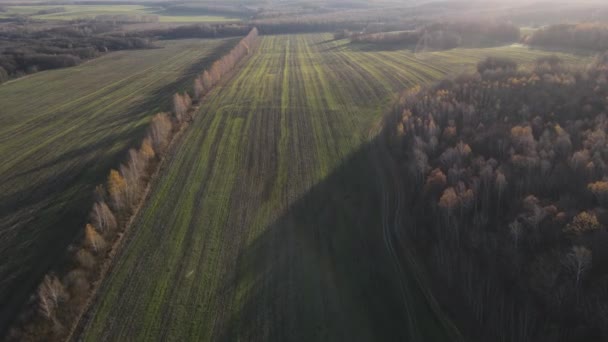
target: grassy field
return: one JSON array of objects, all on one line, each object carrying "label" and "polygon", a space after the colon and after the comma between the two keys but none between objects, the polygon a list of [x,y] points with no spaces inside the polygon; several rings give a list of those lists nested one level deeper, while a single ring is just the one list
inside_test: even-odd
[{"label": "grassy field", "polygon": [[393,93],[407,86],[433,81],[447,74],[471,68],[486,55],[503,55],[527,62],[545,53],[520,47],[509,47],[416,54],[409,51],[368,51],[359,45],[356,49],[342,41],[334,42],[328,34],[265,36],[260,49],[231,81],[212,92],[174,154],[168,158],[157,183],[110,275],[105,282],[82,336],[83,340],[178,341],[223,340],[371,341],[376,340],[442,341],[451,339],[440,314],[432,310],[411,276],[391,259],[383,233],[386,210],[375,170],[371,169],[369,146],[381,116],[391,103]]},{"label": "grassy field", "polygon": [[[166,10],[161,7],[142,5],[94,5],[80,4],[78,5],[57,5],[15,6],[6,6],[6,12],[0,12],[0,18],[5,18],[16,15],[27,16],[35,19],[48,20],[69,20],[87,18],[93,18],[98,15],[154,15],[158,16],[160,22],[216,22],[237,21],[241,18],[206,13],[203,11],[176,11]],[[43,11],[60,8],[65,11],[54,13],[38,14]]]},{"label": "grassy field", "polygon": [[52,261],[65,252],[67,246],[81,229],[91,204],[93,187],[104,181],[110,168],[115,167],[125,155],[125,149],[139,141],[153,113],[170,108],[170,99],[173,92],[184,87],[190,87],[193,75],[221,55],[234,44],[234,40],[184,40],[163,43],[165,48],[111,53],[76,67],[39,73],[0,86],[0,188],[0,328],[5,324],[7,317],[14,316],[15,306],[20,305]]}]

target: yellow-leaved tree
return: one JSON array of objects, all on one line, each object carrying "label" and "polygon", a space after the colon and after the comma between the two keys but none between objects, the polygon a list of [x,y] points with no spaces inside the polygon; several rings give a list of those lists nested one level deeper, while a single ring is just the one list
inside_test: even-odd
[{"label": "yellow-leaved tree", "polygon": [[97,253],[102,251],[106,247],[106,243],[102,236],[101,236],[91,224],[87,224],[85,228],[85,245],[90,248],[93,252]]},{"label": "yellow-leaved tree", "polygon": [[118,212],[122,211],[126,209],[126,184],[125,180],[121,174],[116,170],[112,169],[109,174],[107,183],[108,193],[110,197],[113,206]]}]

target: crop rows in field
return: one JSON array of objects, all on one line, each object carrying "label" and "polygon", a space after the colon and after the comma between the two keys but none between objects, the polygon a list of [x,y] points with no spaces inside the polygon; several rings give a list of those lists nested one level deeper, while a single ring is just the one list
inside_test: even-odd
[{"label": "crop rows in field", "polygon": [[210,94],[173,156],[169,157],[123,251],[105,283],[82,336],[83,340],[170,340],[183,341],[220,340],[446,340],[436,315],[418,296],[415,303],[399,300],[415,292],[415,281],[400,283],[382,241],[380,194],[365,149],[380,116],[388,108],[393,93],[406,86],[433,81],[452,71],[470,68],[485,55],[507,55],[523,61],[544,53],[515,47],[414,54],[408,51],[365,51],[331,40],[329,35],[264,36],[260,49],[233,79]]},{"label": "crop rows in field", "polygon": [[93,187],[103,181],[109,169],[124,157],[125,150],[140,139],[153,113],[170,108],[169,98],[173,92],[189,86],[194,74],[232,46],[232,41],[215,41],[188,40],[168,43],[161,49],[113,53],[73,68],[44,72],[0,86],[0,176],[4,180],[0,185],[0,291],[0,327],[9,319],[51,263],[57,260],[82,227],[92,200]]}]

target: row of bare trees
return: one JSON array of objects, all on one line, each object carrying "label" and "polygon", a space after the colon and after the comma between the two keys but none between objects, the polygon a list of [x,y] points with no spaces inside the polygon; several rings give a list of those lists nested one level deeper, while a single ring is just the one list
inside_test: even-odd
[{"label": "row of bare trees", "polygon": [[389,142],[394,154],[404,166],[406,189],[411,200],[404,209],[412,217],[405,231],[415,240],[433,278],[438,299],[449,308],[474,341],[541,341],[608,340],[608,207],[608,118],[605,113],[608,108],[608,60],[605,55],[584,70],[563,66],[557,58],[542,58],[527,71],[518,71],[515,63],[505,60],[488,60],[479,64],[478,73],[444,81],[427,89],[414,88],[403,94],[387,124]]},{"label": "row of bare trees", "polygon": [[209,69],[202,72],[194,79],[192,88],[193,98],[187,92],[181,94],[175,93],[173,97],[173,111],[176,121],[180,124],[193,118],[188,115],[194,103],[200,102],[203,98],[225,75],[233,70],[237,64],[253,50],[258,45],[258,31],[254,27],[229,53],[213,63]]},{"label": "row of bare trees", "polygon": [[199,101],[205,95],[228,73],[233,70],[235,66],[257,46],[258,42],[258,32],[257,28],[253,28],[246,37],[241,40],[229,53],[213,63],[210,69],[203,72],[194,80],[194,98]]},{"label": "row of bare trees", "polygon": [[[141,203],[151,176],[166,153],[174,135],[193,114],[192,101],[188,93],[177,94],[173,96],[173,113],[158,113],[152,119],[146,135],[138,149],[128,150],[126,161],[117,168],[111,170],[105,183],[96,187],[94,194],[94,202],[89,215],[89,222],[85,225],[81,239],[70,247],[67,263],[46,275],[27,307],[18,319],[17,325],[9,332],[9,340],[22,341],[51,341],[65,339],[85,309],[94,287],[103,278],[113,247],[129,224],[131,218]],[[205,71],[203,75],[213,75],[212,82],[207,83],[202,90],[195,89],[203,77],[197,77],[194,92],[198,101],[228,72],[257,45],[257,31],[255,27],[230,53],[214,63],[209,72]]]},{"label": "row of bare trees", "polygon": [[116,169],[111,170],[105,184],[96,186],[94,197],[94,203],[89,214],[89,221],[84,228],[82,238],[69,248],[68,262],[46,276],[33,297],[29,306],[22,314],[18,323],[9,334],[9,340],[27,341],[62,340],[77,321],[89,298],[92,288],[101,278],[105,262],[113,244],[124,229],[141,200],[147,183],[156,166],[165,152],[176,126],[169,113],[158,113],[152,120],[147,133],[139,148],[129,150],[126,161]]}]

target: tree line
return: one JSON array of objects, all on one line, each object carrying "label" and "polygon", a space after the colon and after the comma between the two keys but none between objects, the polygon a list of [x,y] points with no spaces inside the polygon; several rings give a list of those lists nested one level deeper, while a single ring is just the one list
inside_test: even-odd
[{"label": "tree line", "polygon": [[248,25],[240,24],[193,24],[174,27],[153,29],[130,33],[133,35],[140,37],[153,37],[161,39],[203,38],[220,38],[242,36],[246,35],[253,28]]},{"label": "tree line", "polygon": [[196,24],[173,27],[152,29],[130,33],[131,35],[141,37],[153,37],[161,39],[204,38],[216,38],[242,36],[246,34],[254,27],[262,34],[310,33],[315,32],[330,32],[342,29],[355,30],[361,30],[366,27],[366,23],[362,22],[355,22],[344,20],[334,20],[322,22],[314,20],[304,20],[300,19],[282,20],[272,20],[256,21],[252,22],[254,26],[247,24]]},{"label": "tree line", "polygon": [[76,21],[68,25],[37,31],[31,31],[18,27],[8,30],[0,31],[0,84],[8,80],[44,70],[76,66],[85,60],[97,57],[106,52],[133,49],[155,48],[153,41],[157,39],[208,38],[219,38],[245,36],[251,32],[253,28],[248,25],[238,24],[198,24],[130,32],[115,33],[116,28],[120,27],[119,23],[130,19],[119,16],[114,16],[99,20],[84,20]]},{"label": "tree line", "polygon": [[427,48],[436,49],[446,49],[455,48],[461,46],[479,46],[510,43],[519,41],[520,37],[520,28],[511,23],[499,21],[467,20],[469,21],[445,21],[426,24],[414,30],[403,31],[399,32],[383,32],[367,34],[363,33],[352,33],[348,35],[353,43],[387,44],[420,45]]},{"label": "tree line", "polygon": [[164,7],[164,14],[177,14],[175,13],[184,14],[188,14],[207,15],[212,14],[236,17],[249,17],[256,14],[259,11],[242,4],[208,3],[190,3],[182,4],[169,2]]},{"label": "tree line", "polygon": [[102,14],[100,15],[96,15],[93,20],[96,21],[120,23],[156,23],[160,21],[158,15],[136,14]]},{"label": "tree line", "polygon": [[116,29],[119,22],[128,19],[116,17],[114,22],[90,20],[79,21],[66,26],[55,27],[38,31],[30,31],[22,28],[0,31],[0,84],[14,78],[20,77],[40,71],[75,66],[85,61],[99,56],[106,52],[133,49],[155,48],[153,41],[157,39],[206,38],[218,38],[244,36],[252,30],[251,26],[238,24],[196,25],[189,25],[163,29],[157,29],[117,34],[112,32]]},{"label": "tree line", "polygon": [[229,53],[213,63],[210,69],[206,70],[197,77],[194,81],[193,90],[194,88],[194,96],[198,101],[205,95],[228,73],[233,70],[237,63],[250,53],[251,50],[257,47],[258,41],[258,30],[254,27],[245,38],[242,39]]},{"label": "tree line", "polygon": [[608,24],[602,23],[583,23],[579,24],[565,24],[553,25],[537,30],[523,39],[524,43],[537,46],[556,47],[562,47],[578,49],[583,49],[597,51],[604,51],[608,50]]},{"label": "tree line", "polygon": [[343,29],[350,30],[361,30],[365,28],[367,23],[363,21],[355,21],[348,18],[334,18],[322,21],[320,20],[296,18],[287,18],[283,19],[256,21],[255,24],[259,29],[262,34],[276,34],[299,33],[306,33],[329,32]]},{"label": "tree line", "polygon": [[43,15],[50,14],[61,13],[66,12],[66,11],[65,7],[52,7],[54,8],[43,9],[36,12],[35,13],[34,15]]},{"label": "tree line", "polygon": [[[41,30],[30,31],[17,24],[10,24],[7,29],[0,30],[0,82],[44,70],[75,66],[88,59],[94,58],[106,52],[129,49],[155,48],[153,41],[157,39],[208,38],[220,38],[244,36],[255,26],[261,34],[272,34],[340,31],[347,32],[365,32],[370,33],[391,30],[410,30],[428,21],[416,18],[405,20],[380,20],[376,17],[361,13],[346,17],[333,13],[320,16],[266,18],[262,20],[253,20],[248,23],[226,24],[227,23],[181,25],[173,27],[144,29],[135,31],[121,31],[121,23],[155,21],[155,17],[134,15],[101,15],[91,19],[79,19],[63,25]],[[433,37],[434,44],[441,39],[446,39],[444,34]],[[178,4],[175,9],[182,8]],[[168,10],[175,8],[169,6]]]},{"label": "tree line", "polygon": [[407,201],[401,208],[409,218],[402,231],[416,243],[420,259],[425,261],[437,298],[469,337],[481,341],[608,341],[608,140],[608,86],[608,55],[603,55],[587,68],[568,68],[556,57],[541,58],[526,72],[511,60],[491,58],[480,63],[477,73],[446,80],[427,88],[416,87],[403,93],[387,121],[385,137],[394,157],[401,165]]},{"label": "tree line", "polygon": [[102,280],[115,248],[131,219],[144,199],[146,188],[166,153],[171,142],[176,133],[183,129],[197,109],[192,102],[200,102],[205,95],[242,60],[258,46],[258,30],[254,28],[230,52],[217,61],[195,79],[193,92],[195,100],[193,101],[189,93],[173,94],[173,113],[158,113],[153,117],[143,140],[137,148],[129,149],[125,162],[117,168],[110,171],[105,183],[97,186],[93,195],[93,204],[88,216],[88,222],[83,228],[81,236],[68,250],[67,261],[49,272],[44,278],[14,326],[9,332],[8,341],[34,341],[61,340],[66,338],[87,306],[96,285]]},{"label": "tree line", "polygon": [[19,77],[39,71],[74,66],[79,64],[84,60],[94,58],[108,51],[149,48],[154,47],[148,38],[142,37],[116,35],[106,33],[114,27],[110,24],[90,23],[58,27],[37,31],[31,31],[24,28],[17,27],[13,29],[0,31],[0,84],[10,79]]}]

